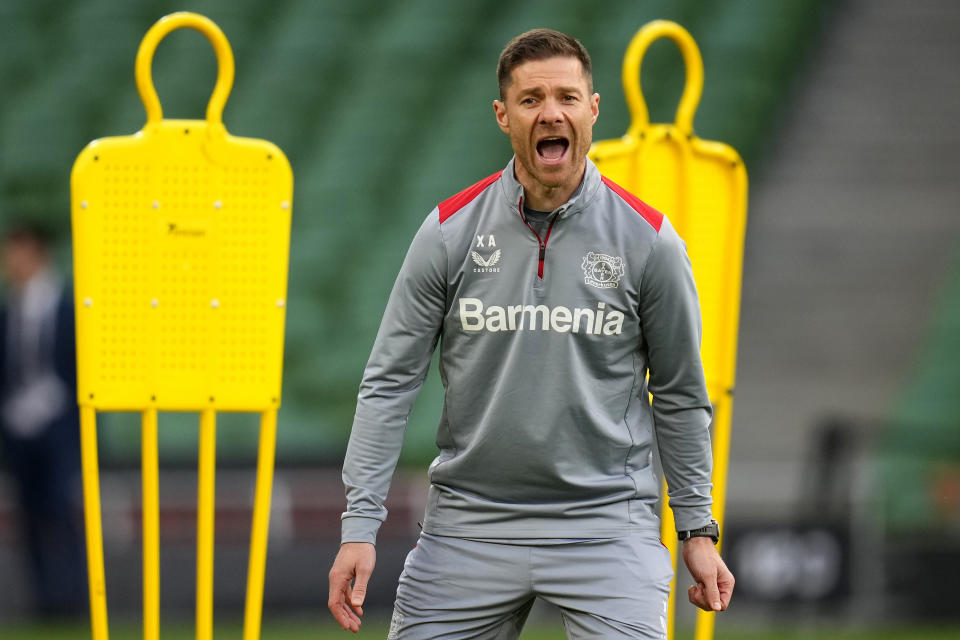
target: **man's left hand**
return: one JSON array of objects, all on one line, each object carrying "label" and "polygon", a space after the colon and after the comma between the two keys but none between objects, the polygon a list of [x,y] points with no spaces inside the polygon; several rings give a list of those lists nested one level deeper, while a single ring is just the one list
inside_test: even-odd
[{"label": "man's left hand", "polygon": [[710,538],[704,537],[695,537],[682,542],[682,554],[687,567],[696,584],[689,588],[688,595],[691,603],[706,611],[722,611],[727,609],[734,589],[734,577],[727,567]]}]

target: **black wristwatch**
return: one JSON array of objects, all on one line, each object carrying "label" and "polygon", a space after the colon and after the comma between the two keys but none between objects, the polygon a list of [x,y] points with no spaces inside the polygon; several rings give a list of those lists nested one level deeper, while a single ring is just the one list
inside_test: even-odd
[{"label": "black wristwatch", "polygon": [[719,540],[719,526],[716,520],[712,520],[710,523],[697,529],[682,531],[677,532],[679,541],[685,541],[691,538],[698,537],[708,537],[712,539],[715,545]]}]

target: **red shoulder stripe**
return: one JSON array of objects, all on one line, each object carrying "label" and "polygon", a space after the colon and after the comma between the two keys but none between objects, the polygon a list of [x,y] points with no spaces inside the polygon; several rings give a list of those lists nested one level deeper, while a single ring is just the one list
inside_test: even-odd
[{"label": "red shoulder stripe", "polygon": [[641,200],[612,181],[606,177],[602,177],[602,181],[628,204],[658,232],[662,226],[663,214]]},{"label": "red shoulder stripe", "polygon": [[475,198],[491,184],[501,177],[502,171],[498,172],[471,186],[466,189],[442,202],[438,205],[439,213],[439,221],[441,224],[455,213],[471,202]]}]

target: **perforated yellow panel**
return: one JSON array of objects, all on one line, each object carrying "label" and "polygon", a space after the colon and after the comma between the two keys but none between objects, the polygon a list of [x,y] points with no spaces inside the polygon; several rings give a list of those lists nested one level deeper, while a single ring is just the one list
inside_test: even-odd
[{"label": "perforated yellow panel", "polygon": [[[75,161],[71,180],[82,466],[92,635],[95,640],[108,640],[108,629],[96,423],[97,410],[140,410],[143,509],[143,623],[145,640],[160,640],[160,562],[158,410],[199,411],[196,628],[197,640],[213,639],[213,588],[217,411],[258,411],[261,420],[243,638],[259,638],[276,438],[276,417],[280,399],[293,172],[282,152],[270,142],[229,136],[220,118],[235,75],[232,51],[222,31],[205,16],[181,11],[162,18],[149,29],[138,50],[135,67],[136,82],[147,113],[145,128],[131,136],[104,138],[90,143]],[[162,37],[183,26],[199,30],[212,42],[218,59],[218,77],[204,120],[165,120],[151,77],[152,57]]]},{"label": "perforated yellow panel", "polygon": [[[94,140],[77,158],[72,175],[72,209],[77,311],[80,404],[102,409],[137,409],[196,410],[211,406],[219,410],[262,410],[279,405],[293,175],[285,155],[270,142],[229,136],[219,119],[230,83],[223,92],[225,52],[214,42],[222,70],[205,120],[164,120],[149,75],[149,62],[161,34],[152,43],[146,38],[137,61],[137,80],[147,106],[148,122],[138,134]],[[228,75],[232,83],[232,55]]]}]

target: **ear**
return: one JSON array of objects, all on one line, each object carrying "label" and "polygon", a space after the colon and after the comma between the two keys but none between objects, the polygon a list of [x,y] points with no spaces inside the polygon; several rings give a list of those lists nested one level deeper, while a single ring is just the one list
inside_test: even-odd
[{"label": "ear", "polygon": [[510,132],[509,121],[506,104],[499,100],[493,100],[493,107],[498,126],[505,133],[509,135]]},{"label": "ear", "polygon": [[590,99],[590,107],[592,114],[592,123],[596,124],[595,123],[598,117],[599,113],[599,103],[600,97],[598,93],[594,93]]}]

